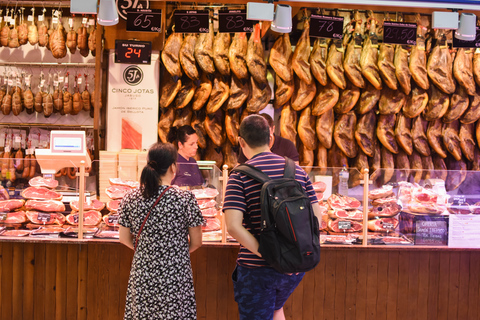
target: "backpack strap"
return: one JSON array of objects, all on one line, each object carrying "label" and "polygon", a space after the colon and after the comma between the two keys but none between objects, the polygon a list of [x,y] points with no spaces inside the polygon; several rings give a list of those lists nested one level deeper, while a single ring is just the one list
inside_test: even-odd
[{"label": "backpack strap", "polygon": [[285,163],[284,174],[284,178],[286,178],[295,179],[296,167],[295,162],[291,159],[287,157],[285,157]]},{"label": "backpack strap", "polygon": [[253,179],[263,184],[264,183],[272,179],[266,175],[266,174],[256,167],[249,164],[244,163],[237,166],[237,167],[233,168],[233,171],[239,172],[244,174]]}]

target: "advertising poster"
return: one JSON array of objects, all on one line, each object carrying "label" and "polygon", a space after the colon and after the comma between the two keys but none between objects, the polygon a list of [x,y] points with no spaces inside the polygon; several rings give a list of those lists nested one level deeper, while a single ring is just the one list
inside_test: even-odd
[{"label": "advertising poster", "polygon": [[107,109],[107,151],[119,151],[123,149],[127,149],[140,150],[147,149],[153,144],[157,142],[157,136],[159,92],[159,52],[152,52],[150,65],[146,64],[131,64],[115,63],[115,51],[111,50],[109,56],[109,63]]}]

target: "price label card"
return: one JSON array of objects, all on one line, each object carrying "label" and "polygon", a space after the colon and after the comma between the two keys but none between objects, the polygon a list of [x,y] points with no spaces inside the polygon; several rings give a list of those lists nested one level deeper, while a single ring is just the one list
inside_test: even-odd
[{"label": "price label card", "polygon": [[180,33],[209,33],[209,10],[175,10],[175,32]]},{"label": "price label card", "polygon": [[73,19],[72,18],[68,18],[68,23],[70,28],[74,27],[73,26]]},{"label": "price label card", "polygon": [[77,80],[77,82],[79,85],[82,84],[82,79],[80,76]]},{"label": "price label card", "polygon": [[90,19],[89,18],[88,23],[90,26],[94,26],[95,24],[95,19]]},{"label": "price label card", "polygon": [[452,201],[452,206],[461,206],[466,203],[466,196],[464,195],[454,195]]},{"label": "price label card", "polygon": [[389,223],[385,222],[382,224],[382,228],[385,229],[390,230],[394,230],[395,228],[394,224],[393,223]]},{"label": "price label card", "polygon": [[16,143],[20,143],[22,139],[21,135],[15,135],[14,138],[14,142]]},{"label": "price label card", "polygon": [[59,23],[58,22],[58,17],[53,17],[52,19],[52,23],[55,24]]},{"label": "price label card", "polygon": [[53,82],[54,87],[57,87],[58,86],[58,82],[59,81],[55,80]]},{"label": "price label card", "polygon": [[42,79],[40,82],[40,86],[43,87],[45,83],[45,79]]},{"label": "price label card", "polygon": [[58,82],[63,82],[64,81],[64,77],[63,76],[59,76],[58,78]]},{"label": "price label card", "polygon": [[37,218],[39,221],[44,222],[49,222],[51,219],[51,214],[49,213],[39,212]]},{"label": "price label card", "polygon": [[476,35],[475,39],[471,41],[467,41],[458,39],[454,36],[453,37],[453,47],[460,48],[479,48],[480,46],[480,27],[476,27]]},{"label": "price label card", "polygon": [[42,22],[43,20],[44,22],[44,15],[39,15],[38,17],[38,21]]},{"label": "price label card", "polygon": [[82,18],[82,24],[86,24],[88,22],[88,18],[87,17],[83,17],[85,18]]},{"label": "price label card", "polygon": [[119,216],[120,215],[109,215],[108,218],[108,223],[113,224],[118,224]]},{"label": "price label card", "polygon": [[246,10],[219,10],[218,15],[219,13],[219,32],[224,33],[235,33],[246,32],[253,33],[254,20],[247,20],[246,15]]},{"label": "price label card", "polygon": [[11,86],[13,85],[13,79],[8,79],[8,85]]},{"label": "price label card", "polygon": [[31,77],[29,76],[30,77],[26,77],[25,80],[25,84],[28,86],[30,86],[31,82]]},{"label": "price label card", "polygon": [[339,221],[338,224],[338,228],[341,230],[346,230],[351,229],[351,221]]},{"label": "price label card", "polygon": [[7,218],[8,213],[6,212],[0,212],[0,221],[5,221]]},{"label": "price label card", "polygon": [[126,31],[149,32],[154,32],[156,33],[161,32],[162,20],[162,10],[158,9],[137,9],[137,11],[131,11],[127,12]]},{"label": "price label card", "polygon": [[29,22],[34,21],[34,19],[33,15],[28,15],[27,20],[27,21],[31,21]]},{"label": "price label card", "polygon": [[417,24],[413,23],[396,22],[388,21],[384,21],[384,32],[383,39],[384,43],[406,45],[416,45],[416,36]]},{"label": "price label card", "polygon": [[313,37],[328,38],[338,39],[342,39],[343,35],[343,31],[344,17],[329,16],[319,15],[312,14],[310,18],[310,31],[309,35]]}]

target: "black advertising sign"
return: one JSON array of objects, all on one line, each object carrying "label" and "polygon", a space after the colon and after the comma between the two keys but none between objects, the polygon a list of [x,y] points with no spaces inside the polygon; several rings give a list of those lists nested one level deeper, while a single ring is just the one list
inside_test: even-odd
[{"label": "black advertising sign", "polygon": [[310,18],[310,31],[309,35],[313,37],[329,38],[338,39],[342,39],[343,33],[343,29],[344,17],[329,16],[319,15],[312,14]]},{"label": "black advertising sign", "polygon": [[453,37],[453,47],[460,48],[479,48],[480,46],[480,27],[476,27],[476,37],[475,39],[471,41],[467,41],[458,39],[454,36]]},{"label": "black advertising sign", "polygon": [[142,64],[150,64],[151,60],[152,45],[151,42],[144,41],[124,40],[115,40],[115,63]]},{"label": "black advertising sign", "polygon": [[127,31],[148,32],[161,32],[162,16],[162,10],[152,9],[137,9],[137,11],[133,11],[127,12],[127,18],[126,29]]},{"label": "black advertising sign", "polygon": [[406,45],[416,45],[416,36],[417,24],[413,23],[396,22],[388,21],[384,21],[384,26],[383,24],[384,29],[383,38],[384,43]]},{"label": "black advertising sign", "polygon": [[174,15],[175,21],[175,33],[209,33],[209,10],[176,10]]},{"label": "black advertising sign", "polygon": [[234,33],[245,32],[252,33],[253,29],[254,21],[252,20],[247,20],[246,14],[246,10],[219,10],[219,32],[224,33]]},{"label": "black advertising sign", "polygon": [[416,220],[415,225],[415,245],[447,245],[448,239],[448,228],[447,221],[443,219],[437,220]]}]

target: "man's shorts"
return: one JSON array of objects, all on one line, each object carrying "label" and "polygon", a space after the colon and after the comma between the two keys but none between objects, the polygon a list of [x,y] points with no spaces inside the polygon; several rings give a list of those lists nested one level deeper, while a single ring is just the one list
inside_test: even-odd
[{"label": "man's shorts", "polygon": [[265,320],[272,319],[274,311],[281,309],[288,298],[303,278],[304,273],[292,274],[290,275],[279,273],[275,269],[266,267],[253,268],[249,268],[237,265],[232,275],[234,290],[234,296],[239,308],[240,320]]}]

